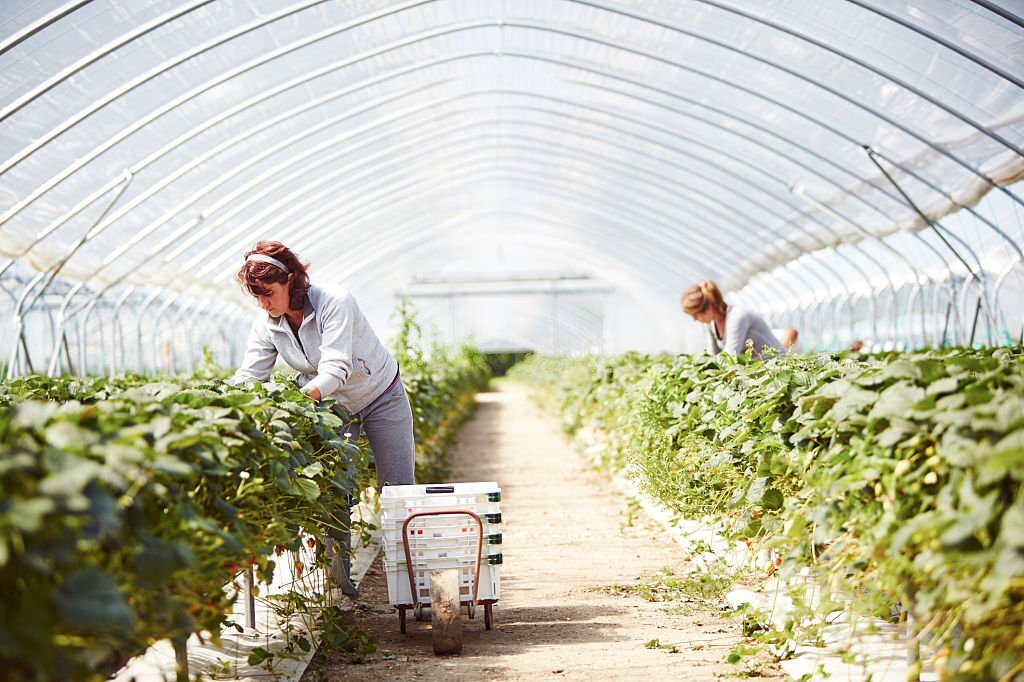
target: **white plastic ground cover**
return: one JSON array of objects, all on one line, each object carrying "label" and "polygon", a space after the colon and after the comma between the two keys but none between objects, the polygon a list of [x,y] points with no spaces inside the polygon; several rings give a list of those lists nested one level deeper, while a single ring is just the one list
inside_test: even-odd
[{"label": "white plastic ground cover", "polygon": [[317,253],[330,277],[408,280],[413,271],[394,272],[395,254],[411,250],[417,263],[445,261],[452,235],[471,243],[478,228],[493,228],[542,250],[572,243],[564,258],[594,263],[603,257],[623,264],[619,278],[648,281],[676,291],[682,282],[704,279],[710,269],[728,289],[811,250],[925,225],[882,174],[865,147],[933,220],[1021,176],[1024,131],[1024,28],[1018,4],[944,0],[636,0],[494,1],[152,0],[5,0],[0,11],[0,254],[46,270],[74,251],[62,274],[100,282],[115,280],[218,296],[237,296],[236,287],[223,286],[241,251],[259,237],[276,237]]},{"label": "white plastic ground cover", "polygon": [[[273,679],[277,682],[299,682],[316,651],[315,645],[308,653],[296,648],[294,654],[275,660],[271,669],[247,664],[249,653],[259,646],[278,654],[286,647],[289,636],[293,638],[303,632],[308,639],[312,623],[309,615],[296,616],[285,622],[269,605],[264,597],[295,590],[311,595],[315,592],[324,594],[325,577],[322,570],[295,572],[292,553],[273,558],[277,563],[272,586],[260,585],[262,592],[256,600],[255,629],[248,628],[243,596],[239,595],[231,619],[244,627],[241,633],[234,627],[227,627],[221,634],[221,646],[214,646],[207,636],[202,639],[194,635],[187,642],[190,679],[227,679],[251,682]],[[133,659],[111,679],[115,682],[170,682],[176,679],[176,661],[171,642],[164,640],[153,645],[143,654]],[[360,537],[354,537],[351,577],[356,584],[361,581],[375,560],[381,548],[379,513],[374,499],[371,503],[363,501],[353,509],[353,517],[372,524],[374,528],[365,544]],[[314,563],[305,548],[298,557],[306,567]]]},{"label": "white plastic ground cover", "polygon": [[[909,669],[907,626],[872,617],[854,616],[844,610],[831,613],[821,635],[821,646],[804,644],[779,650],[780,664],[790,678],[812,680],[872,680],[876,682],[906,682]],[[697,570],[707,570],[710,565],[720,561],[729,567],[763,569],[770,565],[770,557],[767,552],[752,553],[744,543],[727,541],[722,534],[723,528],[697,520],[681,520],[641,490],[629,478],[617,477],[613,481],[688,552]],[[725,597],[733,610],[746,607],[753,613],[760,613],[772,623],[783,623],[794,608],[790,595],[794,590],[805,589],[808,602],[813,604],[817,594],[815,582],[805,573],[785,582],[777,578],[767,579],[762,589],[733,588]],[[933,682],[939,679],[929,660],[924,657],[919,681]]]}]

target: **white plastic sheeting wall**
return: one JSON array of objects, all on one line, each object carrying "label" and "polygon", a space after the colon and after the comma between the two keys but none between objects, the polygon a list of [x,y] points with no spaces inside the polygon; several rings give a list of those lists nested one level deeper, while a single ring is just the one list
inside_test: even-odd
[{"label": "white plastic sheeting wall", "polygon": [[[678,311],[678,294],[689,283],[714,278],[732,297],[766,310],[776,324],[799,324],[809,347],[838,347],[855,335],[879,344],[1001,343],[1020,334],[1020,310],[1006,303],[1021,286],[1021,196],[1011,187],[1024,170],[1024,21],[1019,3],[984,0],[592,0],[234,0],[6,0],[0,7],[0,255],[5,357],[25,371],[26,315],[44,313],[53,332],[41,353],[55,370],[76,366],[57,352],[71,333],[84,344],[103,309],[136,317],[147,348],[165,347],[191,365],[211,328],[226,338],[252,312],[230,279],[243,251],[259,238],[279,238],[313,262],[315,277],[351,287],[376,325],[384,328],[396,295],[420,279],[478,271],[488,262],[487,278],[514,278],[536,269],[532,255],[554,265],[553,275],[583,273],[609,287],[602,349],[693,350],[699,336]],[[942,219],[965,206],[975,211],[956,226]],[[111,362],[151,366],[153,352]],[[508,338],[541,338],[510,325]],[[550,315],[550,302],[538,301],[534,316]],[[972,208],[986,195],[999,206]],[[546,329],[525,313],[522,324]]]}]

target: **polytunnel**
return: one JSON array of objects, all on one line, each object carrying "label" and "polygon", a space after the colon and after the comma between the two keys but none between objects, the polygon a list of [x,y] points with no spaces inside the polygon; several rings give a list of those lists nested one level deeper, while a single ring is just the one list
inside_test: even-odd
[{"label": "polytunnel", "polygon": [[409,0],[5,0],[0,7],[0,277],[4,368],[9,374],[192,368],[206,348],[225,364],[237,364],[254,306],[232,279],[245,251],[259,239],[283,241],[310,262],[314,280],[339,283],[352,290],[374,326],[387,329],[397,300],[408,297],[424,327],[448,340],[471,338],[485,351],[538,350],[553,353],[698,350],[701,330],[679,312],[679,295],[689,284],[714,279],[731,300],[758,309],[775,327],[796,326],[805,349],[843,349],[855,338],[879,349],[1020,343],[1024,314],[1024,194],[1017,183],[1024,171],[1024,5],[990,0]]}]

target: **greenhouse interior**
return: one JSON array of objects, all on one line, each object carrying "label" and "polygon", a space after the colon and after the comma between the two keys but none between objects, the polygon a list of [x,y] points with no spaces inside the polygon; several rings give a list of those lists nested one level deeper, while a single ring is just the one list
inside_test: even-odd
[{"label": "greenhouse interior", "polygon": [[[507,378],[530,385],[576,444],[600,432],[604,463],[673,514],[693,512],[776,567],[822,565],[854,581],[830,592],[880,589],[903,631],[900,679],[1024,680],[1024,81],[1024,2],[1013,0],[0,0],[0,580],[5,598],[0,661],[12,680],[108,679],[155,640],[173,641],[177,680],[212,674],[183,664],[186,638],[224,626],[234,602],[202,590],[233,581],[220,567],[249,558],[248,582],[272,581],[276,547],[299,553],[297,528],[310,529],[309,546],[340,523],[356,535],[347,507],[383,473],[382,446],[341,442],[338,420],[363,414],[342,398],[364,358],[353,355],[335,375],[317,367],[291,314],[329,320],[328,300],[352,307],[388,362],[397,361],[415,418],[415,479],[422,484],[466,479],[443,463],[460,426],[488,404],[472,399],[516,361]],[[798,342],[743,337],[730,353],[727,315],[739,311],[757,320],[769,338],[795,329]],[[725,302],[690,310],[687,295],[711,283]],[[278,325],[297,346],[303,368],[269,342]],[[305,267],[313,287],[297,306],[288,298]],[[288,306],[273,314],[271,282],[285,282]],[[275,479],[281,500],[242,488]],[[841,679],[889,679],[865,666]],[[826,680],[823,667],[782,677]],[[296,388],[278,373],[290,367],[306,378]],[[306,565],[334,565],[318,548]],[[282,243],[301,268],[264,244]],[[191,521],[169,527],[169,509]],[[784,660],[777,640],[762,647]]]}]

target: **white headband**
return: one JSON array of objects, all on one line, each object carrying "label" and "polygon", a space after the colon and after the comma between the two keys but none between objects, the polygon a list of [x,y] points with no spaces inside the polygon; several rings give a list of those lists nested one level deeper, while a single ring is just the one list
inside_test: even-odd
[{"label": "white headband", "polygon": [[254,261],[266,263],[273,265],[280,269],[286,273],[290,273],[290,270],[280,261],[272,257],[259,253],[255,253],[250,255],[246,258],[246,262]]}]

